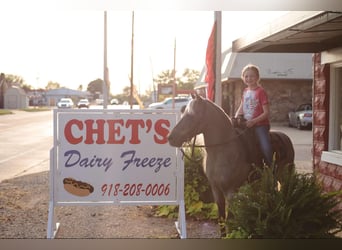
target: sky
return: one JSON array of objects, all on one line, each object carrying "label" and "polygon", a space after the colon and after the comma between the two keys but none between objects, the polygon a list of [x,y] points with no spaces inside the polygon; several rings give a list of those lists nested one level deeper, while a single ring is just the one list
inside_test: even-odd
[{"label": "sky", "polygon": [[[36,9],[22,10],[2,11],[0,17],[0,72],[21,76],[27,84],[35,88],[44,88],[49,81],[56,82],[65,87],[76,89],[82,84],[84,91],[90,82],[99,78],[103,79],[104,53],[104,12],[100,10],[48,10],[40,11]],[[174,61],[174,46],[176,42],[176,71],[178,76],[187,68],[201,71],[204,66],[206,49],[208,41],[214,21],[214,11],[195,11],[141,10],[134,12],[134,83],[138,91],[143,94],[148,90],[153,88],[153,80],[163,71],[173,69]],[[131,69],[132,11],[109,10],[107,14],[107,62],[112,95],[122,93],[123,88],[130,85],[129,77]],[[283,11],[222,11],[222,51],[231,47],[232,41],[287,13]]]}]

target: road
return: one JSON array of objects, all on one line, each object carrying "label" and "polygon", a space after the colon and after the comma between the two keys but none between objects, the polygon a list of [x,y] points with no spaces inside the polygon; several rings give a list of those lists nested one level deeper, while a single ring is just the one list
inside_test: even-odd
[{"label": "road", "polygon": [[[22,175],[35,173],[49,170],[49,151],[53,145],[53,111],[35,112],[14,111],[14,115],[6,115],[0,116],[0,182],[6,179],[17,177]],[[295,151],[295,161],[296,167],[299,172],[312,172],[311,147],[312,149],[312,130],[307,130],[301,131],[297,129],[284,126],[274,126],[273,124],[272,129],[282,131],[290,137],[294,145]]]},{"label": "road", "polygon": [[0,182],[4,180],[27,174],[50,170],[49,169],[49,151],[52,147],[53,143],[53,115],[52,111],[34,112],[14,111],[16,114],[8,115],[4,115],[0,116]]}]

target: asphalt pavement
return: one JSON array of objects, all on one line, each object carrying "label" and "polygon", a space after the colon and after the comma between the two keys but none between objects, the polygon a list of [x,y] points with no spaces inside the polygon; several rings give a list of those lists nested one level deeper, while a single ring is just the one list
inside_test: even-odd
[{"label": "asphalt pavement", "polygon": [[295,165],[298,172],[303,173],[312,173],[313,171],[312,149],[313,141],[313,134],[312,130],[300,130],[296,128],[289,127],[286,125],[280,125],[276,124],[271,126],[271,130],[276,130],[281,131],[290,137],[294,147],[295,153]]}]

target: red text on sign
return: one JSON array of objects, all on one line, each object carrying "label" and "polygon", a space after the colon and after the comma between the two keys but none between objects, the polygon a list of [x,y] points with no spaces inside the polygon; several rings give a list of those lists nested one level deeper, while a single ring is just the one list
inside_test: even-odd
[{"label": "red text on sign", "polygon": [[141,183],[135,184],[122,184],[119,183],[115,184],[103,184],[101,188],[102,194],[102,196],[120,196],[118,195],[127,196],[168,196],[170,192],[170,184],[149,184],[145,185]]},{"label": "red text on sign", "polygon": [[[108,120],[102,119],[90,119],[84,120],[72,119],[65,124],[64,131],[64,136],[69,143],[74,145],[82,143],[87,144],[123,144],[127,143],[132,144],[141,144],[140,135],[142,133],[151,133],[153,141],[158,144],[167,144],[167,137],[170,127],[170,121],[165,119],[160,119],[154,122],[150,119],[145,120],[143,119],[112,119]],[[127,138],[123,134],[123,130],[129,130]]]}]

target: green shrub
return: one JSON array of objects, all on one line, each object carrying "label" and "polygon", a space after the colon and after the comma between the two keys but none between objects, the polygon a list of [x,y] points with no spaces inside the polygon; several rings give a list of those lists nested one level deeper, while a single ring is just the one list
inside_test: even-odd
[{"label": "green shrub", "polygon": [[228,238],[317,238],[334,238],[337,233],[342,231],[342,210],[335,209],[338,202],[338,196],[341,192],[336,192],[324,193],[313,174],[299,174],[292,170],[284,174],[277,184],[272,172],[269,168],[260,171],[261,178],[251,184],[247,184],[241,187],[237,193],[233,196],[228,208],[232,216],[226,222],[228,229]]},{"label": "green shrub", "polygon": [[[216,219],[218,216],[217,207],[213,200],[211,190],[207,179],[203,170],[202,163],[202,159],[201,148],[195,148],[194,152],[192,157],[190,157],[192,153],[190,148],[185,148],[185,154],[189,157],[184,157],[184,195],[185,209],[186,215],[192,218],[199,219]],[[170,218],[176,218],[178,215],[178,206],[163,205],[156,208],[155,215],[160,216],[166,216]]]}]

